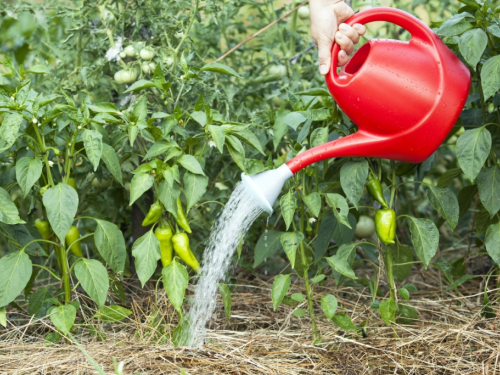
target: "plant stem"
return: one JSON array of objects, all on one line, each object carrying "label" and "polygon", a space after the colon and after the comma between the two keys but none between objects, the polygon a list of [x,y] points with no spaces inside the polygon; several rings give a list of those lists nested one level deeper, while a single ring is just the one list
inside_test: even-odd
[{"label": "plant stem", "polygon": [[391,252],[387,249],[383,251],[385,267],[386,268],[387,276],[390,292],[390,299],[394,301],[395,302],[397,302],[396,295],[394,279],[393,272],[393,260]]},{"label": "plant stem", "polygon": [[52,187],[55,185],[52,177],[48,158],[47,150],[45,147],[45,143],[43,138],[40,134],[38,130],[38,128],[36,124],[32,124],[34,130],[38,140],[40,146],[41,152],[43,156],[47,171],[47,175],[50,186]]},{"label": "plant stem", "polygon": [[[292,19],[291,25],[290,40],[290,49],[289,47],[290,56],[293,56],[295,53],[295,41],[294,34],[296,29],[296,25],[298,13],[296,10],[293,14]],[[295,8],[297,4],[296,4],[298,0],[294,0],[292,8]]]},{"label": "plant stem", "polygon": [[184,33],[184,35],[178,45],[174,52],[174,54],[173,73],[175,74],[177,62],[178,53],[180,52],[180,49],[183,44],[185,40],[188,36],[191,28],[193,24],[199,5],[199,0],[195,0],[195,7],[193,11],[193,13],[187,28]]},{"label": "plant stem", "polygon": [[[310,318],[311,318],[313,338],[314,342],[321,339],[321,335],[319,330],[315,319],[313,302],[312,297],[312,290],[308,278],[308,270],[307,265],[305,268],[303,277],[304,279],[306,291],[306,297],[308,302],[309,312]],[[303,241],[300,243],[302,262],[305,266],[307,263],[307,259],[306,256]]]},{"label": "plant stem", "polygon": [[65,301],[66,304],[70,302],[71,298],[71,290],[69,277],[68,266],[68,262],[66,252],[63,246],[55,248],[58,253],[59,251],[58,259],[60,259],[61,275],[62,280],[63,284]]}]

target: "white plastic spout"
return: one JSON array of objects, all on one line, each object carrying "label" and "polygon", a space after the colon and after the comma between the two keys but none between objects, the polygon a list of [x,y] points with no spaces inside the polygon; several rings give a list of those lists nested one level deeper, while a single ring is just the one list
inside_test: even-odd
[{"label": "white plastic spout", "polygon": [[279,168],[254,175],[247,175],[242,172],[242,181],[250,190],[254,192],[255,197],[264,211],[270,214],[273,212],[272,207],[280,193],[286,181],[294,175],[286,164],[282,164]]}]

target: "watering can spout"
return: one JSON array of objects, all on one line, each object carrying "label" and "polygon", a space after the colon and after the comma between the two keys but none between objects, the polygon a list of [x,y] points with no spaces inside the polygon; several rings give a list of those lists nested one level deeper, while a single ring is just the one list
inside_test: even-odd
[{"label": "watering can spout", "polygon": [[242,174],[242,183],[254,194],[254,198],[259,202],[259,204],[264,211],[270,214],[273,212],[272,207],[280,193],[286,181],[294,175],[286,164],[284,164],[276,169],[267,171],[254,175],[250,175]]}]

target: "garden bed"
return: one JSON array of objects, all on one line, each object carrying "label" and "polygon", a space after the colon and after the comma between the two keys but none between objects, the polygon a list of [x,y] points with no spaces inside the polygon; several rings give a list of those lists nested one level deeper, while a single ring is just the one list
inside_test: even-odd
[{"label": "garden bed", "polygon": [[[321,344],[313,346],[310,319],[292,316],[293,307],[282,305],[274,313],[270,296],[272,280],[240,273],[237,285],[232,293],[231,322],[227,323],[221,302],[211,323],[205,346],[199,349],[175,348],[171,343],[166,322],[176,319],[174,311],[161,290],[155,303],[154,289],[140,291],[133,280],[126,285],[135,295],[129,307],[134,313],[120,323],[106,324],[91,320],[96,325],[76,337],[88,352],[107,373],[112,373],[112,358],[125,362],[124,374],[179,374],[183,368],[187,374],[423,374],[500,374],[499,352],[500,336],[496,319],[486,319],[481,316],[484,285],[479,278],[470,281],[458,289],[463,296],[458,297],[453,293],[442,293],[446,288],[437,272],[428,271],[424,274],[414,271],[408,279],[421,290],[412,294],[411,304],[419,311],[419,321],[413,325],[394,324],[389,328],[370,307],[370,292],[348,287],[335,289],[339,302],[356,325],[369,318],[365,336],[346,332],[326,320],[317,308],[318,323],[322,336]],[[60,342],[56,345],[43,342],[44,336],[54,328],[48,318],[12,327],[1,335],[0,374],[95,374],[95,370],[76,346]],[[315,293],[319,296],[332,291],[332,286],[316,287]],[[100,341],[91,332],[98,331],[106,336],[106,340]],[[300,285],[293,285],[293,291],[302,292]]]}]

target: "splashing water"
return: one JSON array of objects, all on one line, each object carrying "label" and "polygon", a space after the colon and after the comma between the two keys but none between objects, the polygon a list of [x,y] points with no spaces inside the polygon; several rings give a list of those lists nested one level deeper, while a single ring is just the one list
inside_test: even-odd
[{"label": "splashing water", "polygon": [[201,276],[194,290],[194,297],[189,315],[190,327],[188,346],[197,347],[202,345],[206,334],[205,325],[211,317],[216,307],[216,300],[218,292],[218,285],[225,275],[230,265],[232,256],[242,238],[256,219],[263,211],[255,197],[253,191],[245,183],[241,183],[234,191],[224,209],[213,225],[207,248],[205,249],[203,262],[201,270]]}]

